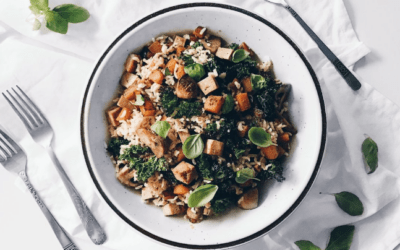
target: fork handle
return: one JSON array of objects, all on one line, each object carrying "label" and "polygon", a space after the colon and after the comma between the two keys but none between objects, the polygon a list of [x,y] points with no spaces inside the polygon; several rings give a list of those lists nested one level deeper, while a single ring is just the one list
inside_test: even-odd
[{"label": "fork handle", "polygon": [[358,80],[351,72],[340,60],[324,43],[311,29],[295,11],[288,5],[287,5],[283,7],[285,7],[299,23],[310,36],[317,44],[320,49],[325,55],[332,63],[336,69],[341,75],[345,80],[350,87],[354,90],[357,90],[361,88],[361,84]]},{"label": "fork handle", "polygon": [[25,171],[22,171],[18,173],[20,177],[23,181],[27,187],[37,203],[48,221],[53,230],[55,234],[62,246],[64,250],[80,250],[76,246],[69,238],[62,227],[60,226],[51,213],[45,205],[31,184]]},{"label": "fork handle", "polygon": [[51,147],[47,147],[46,149],[50,157],[55,165],[58,172],[64,184],[77,211],[83,225],[88,235],[94,244],[98,245],[103,244],[107,238],[105,233],[102,228],[89,209],[70,180],[65,172],[56,156],[53,151]]}]

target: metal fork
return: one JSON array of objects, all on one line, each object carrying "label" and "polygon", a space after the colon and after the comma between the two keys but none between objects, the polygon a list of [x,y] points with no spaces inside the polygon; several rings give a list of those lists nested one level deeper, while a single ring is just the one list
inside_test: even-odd
[{"label": "metal fork", "polygon": [[27,157],[25,153],[7,134],[0,130],[0,162],[5,168],[7,170],[18,175],[23,181],[36,201],[49,223],[62,246],[64,250],[78,249],[55,219],[51,213],[47,208],[31,184],[28,178],[26,171],[27,161]]},{"label": "metal fork", "polygon": [[83,200],[63,169],[51,146],[53,138],[53,131],[50,125],[42,113],[24,92],[17,86],[19,93],[12,88],[14,95],[13,95],[7,90],[9,97],[4,93],[2,93],[5,98],[20,118],[29,132],[35,142],[45,148],[53,162],[64,184],[67,189],[73,203],[85,228],[90,239],[97,245],[102,244],[106,241],[106,236],[103,230]]},{"label": "metal fork", "polygon": [[324,43],[311,29],[295,11],[289,6],[285,0],[265,0],[267,1],[276,4],[280,5],[287,9],[316,43],[320,49],[331,62],[347,83],[353,90],[357,90],[361,88],[361,84],[358,80],[339,59]]}]

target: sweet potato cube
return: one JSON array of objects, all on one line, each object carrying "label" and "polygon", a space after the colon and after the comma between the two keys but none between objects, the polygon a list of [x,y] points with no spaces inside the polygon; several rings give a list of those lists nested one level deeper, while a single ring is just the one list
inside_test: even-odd
[{"label": "sweet potato cube", "polygon": [[247,93],[241,93],[236,95],[236,99],[238,103],[240,111],[245,111],[251,108],[251,105],[249,100],[248,95]]},{"label": "sweet potato cube", "polygon": [[202,27],[203,26],[198,26],[193,32],[194,35],[198,38],[204,38],[204,37],[206,33],[205,30],[206,32],[206,28]]},{"label": "sweet potato cube", "polygon": [[216,56],[222,59],[229,60],[230,60],[233,53],[234,52],[233,49],[228,48],[224,48],[220,47],[217,49]]},{"label": "sweet potato cube", "polygon": [[122,108],[120,107],[115,107],[111,108],[111,109],[107,111],[107,117],[110,124],[115,127],[119,125],[119,121],[117,119],[118,115]]},{"label": "sweet potato cube", "polygon": [[194,166],[192,164],[182,161],[184,162],[179,163],[176,167],[172,169],[172,171],[174,175],[177,180],[182,182],[186,184],[190,184],[194,179],[197,179],[198,175],[198,174]]},{"label": "sweet potato cube", "polygon": [[251,78],[249,77],[245,77],[247,78],[243,78],[241,82],[243,87],[245,91],[246,92],[250,92],[252,91]]},{"label": "sweet potato cube", "polygon": [[254,53],[248,46],[245,42],[241,42],[243,43],[239,46],[239,49],[243,49],[251,54],[249,55],[252,56],[254,55]]},{"label": "sweet potato cube", "polygon": [[145,101],[144,105],[140,106],[140,109],[144,117],[145,116],[154,116],[156,112],[156,111],[151,101],[149,100],[145,100]]},{"label": "sweet potato cube", "polygon": [[180,184],[176,186],[175,185],[173,193],[177,195],[183,195],[189,192],[190,190],[189,188],[182,184]]},{"label": "sweet potato cube", "polygon": [[140,91],[136,90],[136,86],[135,85],[131,85],[130,87],[125,90],[123,94],[126,99],[131,100],[136,100],[136,96],[137,94],[141,94]]},{"label": "sweet potato cube", "polygon": [[221,96],[209,96],[204,104],[204,109],[207,111],[217,114],[220,112],[224,103],[224,98]]},{"label": "sweet potato cube", "polygon": [[162,198],[163,196],[164,200],[172,199],[176,196],[172,193],[174,192],[170,190],[167,190],[162,193]]},{"label": "sweet potato cube", "polygon": [[164,74],[159,70],[154,70],[149,76],[149,80],[153,82],[153,83],[162,84],[164,79]]},{"label": "sweet potato cube", "polygon": [[289,133],[282,133],[284,134],[280,134],[278,137],[278,141],[284,142],[288,142],[290,141],[290,137]]},{"label": "sweet potato cube", "polygon": [[182,161],[186,158],[183,152],[182,147],[183,146],[180,146],[176,149],[180,152],[179,153],[177,156],[177,162],[181,162]]},{"label": "sweet potato cube", "polygon": [[188,35],[190,36],[190,41],[194,41],[195,42],[199,40],[197,39],[200,39],[193,34]]},{"label": "sweet potato cube", "polygon": [[181,56],[182,53],[185,49],[185,47],[181,46],[176,48],[176,52],[177,56]]},{"label": "sweet potato cube", "polygon": [[132,110],[125,108],[123,108],[116,119],[118,121],[126,120],[130,118],[132,114]]},{"label": "sweet potato cube", "polygon": [[174,46],[179,47],[184,47],[185,45],[186,39],[182,37],[178,36],[176,36],[174,40]]},{"label": "sweet potato cube", "polygon": [[184,66],[182,65],[178,65],[177,69],[175,73],[175,77],[178,79],[180,79],[185,75]]},{"label": "sweet potato cube", "polygon": [[218,88],[219,87],[216,81],[214,76],[212,75],[211,75],[199,82],[198,81],[198,85],[204,94],[207,95]]},{"label": "sweet potato cube", "polygon": [[203,152],[210,155],[216,155],[220,156],[223,154],[224,144],[223,142],[218,141],[210,139],[208,139],[206,143],[205,148]]},{"label": "sweet potato cube", "polygon": [[169,71],[172,75],[174,72],[175,66],[177,63],[178,62],[174,59],[170,59],[166,65],[166,69],[167,67]]},{"label": "sweet potato cube", "polygon": [[250,127],[246,125],[243,125],[243,129],[242,131],[238,131],[238,133],[240,137],[244,137],[246,136],[248,131],[249,131]]},{"label": "sweet potato cube", "polygon": [[126,108],[130,110],[133,110],[135,107],[135,105],[123,95],[122,95],[119,100],[117,104],[119,107]]},{"label": "sweet potato cube", "polygon": [[139,55],[131,54],[127,57],[127,58],[125,62],[125,69],[126,71],[131,73],[135,71],[137,66],[138,62],[140,62],[140,58],[141,59]]},{"label": "sweet potato cube", "polygon": [[153,53],[154,54],[162,52],[162,46],[160,42],[158,41],[153,42],[149,47],[148,46],[149,51]]},{"label": "sweet potato cube", "polygon": [[120,84],[126,88],[127,88],[133,85],[138,81],[141,79],[138,76],[128,72],[125,72],[122,76],[120,82]]},{"label": "sweet potato cube", "polygon": [[285,149],[280,146],[278,146],[277,149],[278,153],[278,157],[280,157],[284,155],[286,151],[285,150]]},{"label": "sweet potato cube", "polygon": [[270,146],[265,148],[261,148],[262,153],[264,154],[267,159],[272,160],[273,160],[279,157],[278,147],[274,145],[272,145]]}]

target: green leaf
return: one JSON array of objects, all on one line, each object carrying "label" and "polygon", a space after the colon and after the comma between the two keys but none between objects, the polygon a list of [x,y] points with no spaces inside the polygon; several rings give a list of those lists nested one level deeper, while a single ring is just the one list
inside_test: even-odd
[{"label": "green leaf", "polygon": [[363,205],[359,198],[355,195],[349,192],[344,191],[340,193],[334,194],[337,203],[340,208],[345,212],[352,216],[357,216],[362,214],[364,210]]},{"label": "green leaf", "polygon": [[188,206],[191,207],[199,207],[203,206],[209,202],[213,199],[218,189],[218,185],[208,184],[199,187],[193,191],[190,195],[188,199]]},{"label": "green leaf", "polygon": [[235,102],[232,96],[233,95],[228,94],[225,99],[222,109],[222,114],[227,114],[233,110],[235,105]]},{"label": "green leaf", "polygon": [[38,8],[39,9],[43,11],[48,10],[48,0],[30,0],[31,5]]},{"label": "green leaf", "polygon": [[204,147],[204,144],[201,138],[201,136],[200,134],[196,134],[188,137],[185,141],[182,147],[183,152],[185,156],[189,159],[193,159],[201,155],[203,151]]},{"label": "green leaf", "polygon": [[268,87],[268,85],[267,81],[263,76],[255,74],[251,74],[251,82],[252,90],[255,92],[257,92],[264,89]]},{"label": "green leaf", "polygon": [[298,246],[300,250],[322,250],[317,246],[315,246],[312,242],[303,240],[299,240],[301,241],[297,241],[294,243]]},{"label": "green leaf", "polygon": [[362,149],[363,157],[367,170],[367,173],[370,174],[374,172],[377,169],[378,165],[378,147],[376,143],[369,137],[364,140],[364,141],[362,145]]},{"label": "green leaf", "polygon": [[134,105],[139,106],[143,106],[145,102],[145,100],[143,96],[141,95],[137,95],[136,98],[136,103],[135,101]]},{"label": "green leaf", "polygon": [[234,150],[235,156],[238,160],[242,154],[246,152],[246,151],[247,150],[243,149],[234,148]]},{"label": "green leaf", "polygon": [[240,184],[242,184],[251,179],[258,180],[259,182],[259,179],[255,178],[255,171],[253,169],[247,168],[243,168],[245,169],[242,169],[237,172],[236,173],[235,181]]},{"label": "green leaf", "polygon": [[165,76],[170,76],[171,75],[171,71],[170,73],[169,68],[166,68],[165,71]]},{"label": "green leaf", "polygon": [[246,59],[250,54],[249,52],[243,49],[239,49],[235,51],[232,56],[232,60],[234,63],[238,63]]},{"label": "green leaf", "polygon": [[192,78],[196,81],[200,81],[203,76],[205,75],[205,71],[203,65],[196,63],[195,64],[191,64],[184,67],[184,71]]},{"label": "green leaf", "polygon": [[326,250],[349,250],[351,246],[353,238],[355,227],[352,225],[343,225],[345,226],[341,226],[334,228],[330,235],[330,239],[327,247]]},{"label": "green leaf", "polygon": [[169,130],[171,126],[170,125],[167,121],[158,121],[152,125],[151,128],[157,134],[165,139],[167,137],[168,133]]},{"label": "green leaf", "polygon": [[42,10],[36,6],[32,5],[28,7],[30,8],[29,9],[33,12],[32,13],[37,16],[42,14],[41,13]]},{"label": "green leaf", "polygon": [[35,18],[33,26],[33,30],[35,31],[40,29],[41,25],[40,21],[39,20]]},{"label": "green leaf", "polygon": [[249,130],[248,134],[250,141],[256,145],[262,147],[267,147],[273,145],[275,145],[274,144],[271,139],[271,135],[264,130],[263,128],[257,127],[253,127]]},{"label": "green leaf", "polygon": [[69,23],[78,23],[86,21],[90,16],[89,12],[84,8],[73,4],[61,4],[63,5],[56,6],[52,11],[56,12]]},{"label": "green leaf", "polygon": [[47,11],[45,12],[46,26],[47,28],[55,32],[62,34],[66,34],[68,30],[68,22],[64,19],[57,13],[52,11]]}]

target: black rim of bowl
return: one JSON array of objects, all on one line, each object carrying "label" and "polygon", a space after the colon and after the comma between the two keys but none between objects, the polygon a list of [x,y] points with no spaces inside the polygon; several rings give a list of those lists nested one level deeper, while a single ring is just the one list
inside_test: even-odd
[{"label": "black rim of bowl", "polygon": [[[275,26],[263,18],[253,13],[243,9],[229,5],[212,3],[194,3],[178,5],[166,8],[149,15],[135,23],[127,29],[113,41],[103,54],[97,63],[92,73],[85,91],[81,112],[81,118],[80,122],[82,146],[85,159],[89,172],[98,190],[104,199],[113,210],[117,214],[127,223],[138,231],[151,238],[162,243],[176,247],[195,249],[204,249],[227,248],[243,244],[262,236],[274,228],[290,215],[302,201],[310,189],[318,173],[322,159],[324,151],[326,139],[326,116],[323,98],[319,82],[315,73],[310,64],[299,48],[288,36]],[[249,236],[233,241],[227,243],[208,245],[199,245],[185,244],[165,239],[151,233],[138,226],[124,215],[108,198],[97,180],[92,168],[88,155],[85,138],[84,126],[85,108],[87,104],[88,93],[95,75],[99,67],[110,50],[127,34],[141,24],[153,18],[171,11],[193,7],[212,7],[226,9],[238,12],[252,17],[270,27],[286,40],[298,54],[306,66],[314,82],[318,95],[321,109],[322,121],[322,129],[320,150],[314,170],[311,177],[304,190],[291,207],[281,216],[271,224],[259,231]]]}]

